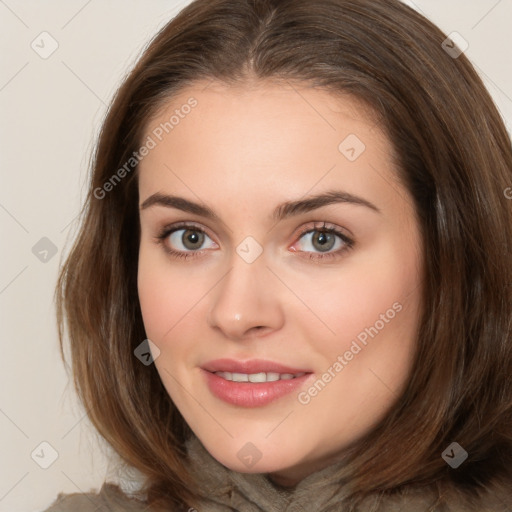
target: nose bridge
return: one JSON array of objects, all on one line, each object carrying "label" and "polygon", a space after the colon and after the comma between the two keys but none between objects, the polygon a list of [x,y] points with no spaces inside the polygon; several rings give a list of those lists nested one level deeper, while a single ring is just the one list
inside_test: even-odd
[{"label": "nose bridge", "polygon": [[209,311],[208,322],[211,327],[217,328],[223,331],[224,335],[232,339],[241,338],[254,329],[262,330],[266,328],[274,329],[278,328],[282,322],[282,311],[279,302],[279,294],[276,288],[279,284],[267,267],[266,259],[261,254],[252,261],[244,256],[244,250],[248,247],[242,243],[234,254],[231,260],[231,268],[218,285]]}]

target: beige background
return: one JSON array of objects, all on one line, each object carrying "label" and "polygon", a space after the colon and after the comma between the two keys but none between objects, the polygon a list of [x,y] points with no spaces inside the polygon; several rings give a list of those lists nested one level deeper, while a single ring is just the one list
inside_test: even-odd
[{"label": "beige background", "polygon": [[[113,93],[148,41],[187,1],[82,0],[72,1],[0,0],[0,33],[2,49],[2,65],[0,71],[0,125],[2,186],[0,190],[0,224],[2,245],[0,273],[0,304],[2,332],[0,366],[0,512],[38,512],[48,506],[59,492],[80,492],[99,487],[106,478],[116,479],[105,452],[76,401],[58,351],[53,304],[53,290],[60,260],[66,253],[76,227],[73,222],[85,193],[88,160],[95,136]],[[512,69],[510,52],[512,48],[512,0],[416,0],[410,3],[440,26],[447,33],[458,31],[470,43],[466,53],[477,66],[510,127],[512,123]],[[50,51],[52,44],[58,44],[56,51],[45,59],[38,54]],[[52,448],[58,457],[46,470],[39,466],[52,461]],[[46,30],[51,36],[38,36]]]}]

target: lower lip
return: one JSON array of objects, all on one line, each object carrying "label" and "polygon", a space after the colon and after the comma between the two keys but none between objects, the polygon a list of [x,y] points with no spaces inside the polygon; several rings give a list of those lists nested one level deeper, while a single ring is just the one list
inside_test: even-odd
[{"label": "lower lip", "polygon": [[313,374],[309,373],[292,379],[258,383],[229,381],[211,372],[203,370],[210,390],[215,396],[230,404],[245,407],[258,407],[266,405],[298,389]]}]

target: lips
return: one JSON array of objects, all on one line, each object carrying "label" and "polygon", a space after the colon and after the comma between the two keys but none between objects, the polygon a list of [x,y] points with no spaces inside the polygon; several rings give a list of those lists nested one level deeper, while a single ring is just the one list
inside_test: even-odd
[{"label": "lips", "polygon": [[257,360],[239,361],[231,359],[219,359],[206,363],[202,368],[206,383],[212,394],[229,404],[244,407],[257,407],[266,405],[296,390],[304,384],[312,374],[310,370],[302,368],[296,368],[265,360]]}]

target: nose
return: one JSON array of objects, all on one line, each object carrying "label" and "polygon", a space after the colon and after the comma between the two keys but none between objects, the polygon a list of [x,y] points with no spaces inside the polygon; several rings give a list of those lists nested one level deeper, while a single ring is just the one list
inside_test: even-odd
[{"label": "nose", "polygon": [[210,327],[221,331],[224,336],[233,340],[239,340],[248,339],[254,336],[260,336],[281,328],[284,320],[282,305],[280,300],[282,284],[266,266],[266,262],[262,256],[252,263],[248,263],[235,254],[233,258],[233,266],[211,293],[212,301],[207,320]]}]

